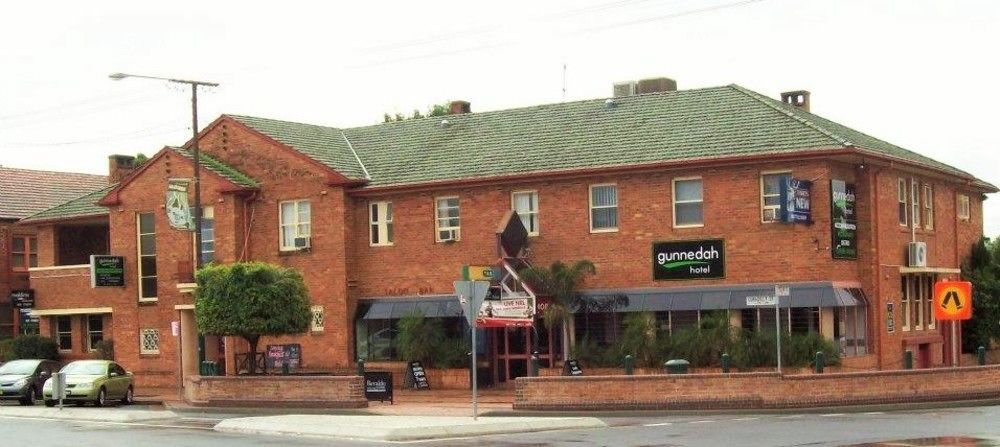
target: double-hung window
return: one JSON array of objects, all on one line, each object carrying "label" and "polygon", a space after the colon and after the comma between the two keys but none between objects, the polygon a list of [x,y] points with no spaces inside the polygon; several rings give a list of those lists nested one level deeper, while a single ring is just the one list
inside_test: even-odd
[{"label": "double-hung window", "polygon": [[460,206],[458,197],[441,197],[436,199],[436,242],[450,242],[460,240]]},{"label": "double-hung window", "polygon": [[911,210],[912,228],[916,229],[920,227],[921,204],[920,197],[920,184],[915,180],[911,180]]},{"label": "double-hung window", "polygon": [[929,184],[924,184],[924,194],[923,198],[924,206],[924,228],[930,230],[934,229],[934,206],[933,187]]},{"label": "double-hung window", "polygon": [[61,316],[57,316],[55,321],[56,331],[56,338],[58,345],[58,349],[62,351],[72,351],[72,316],[66,315]]},{"label": "double-hung window", "polygon": [[87,315],[87,350],[92,351],[96,350],[96,345],[103,340],[103,315],[97,314]]},{"label": "double-hung window", "polygon": [[703,187],[701,178],[682,178],[673,180],[673,203],[674,227],[698,227],[703,226],[704,222],[703,215]]},{"label": "double-hung window", "polygon": [[971,216],[970,203],[970,199],[968,195],[962,194],[958,194],[957,207],[957,211],[958,219],[964,221],[969,221]]},{"label": "double-hung window", "polygon": [[393,244],[394,237],[393,226],[393,206],[392,202],[373,202],[369,204],[370,210],[370,245],[375,246],[388,246]]},{"label": "double-hung window", "polygon": [[613,184],[606,184],[602,185],[590,185],[590,198],[591,232],[611,232],[618,231],[618,201],[617,186]]},{"label": "double-hung window", "polygon": [[516,211],[524,226],[529,236],[536,236],[539,234],[538,207],[538,195],[536,191],[517,191],[512,193],[512,209]]},{"label": "double-hung window", "polygon": [[201,250],[200,248],[202,266],[208,264],[215,260],[215,244],[214,207],[203,207],[202,214],[201,233],[202,237]]},{"label": "double-hung window", "polygon": [[38,261],[38,251],[37,238],[29,236],[20,236],[14,235],[11,240],[11,269],[15,271],[25,271],[31,267],[37,267]]},{"label": "double-hung window", "polygon": [[311,245],[310,239],[311,235],[311,205],[309,200],[294,200],[290,201],[284,201],[279,203],[280,211],[280,251],[291,251],[309,248]]},{"label": "double-hung window", "polygon": [[786,171],[782,173],[766,173],[761,175],[761,218],[764,223],[780,221],[782,205],[780,202],[780,189],[783,179],[790,177]]},{"label": "double-hung window", "polygon": [[155,213],[141,213],[137,215],[138,263],[139,289],[139,301],[155,301],[157,297],[157,268],[155,218]]},{"label": "double-hung window", "polygon": [[907,199],[907,191],[906,180],[902,178],[899,178],[897,184],[898,215],[898,221],[900,226],[908,226],[908,221],[907,210],[908,206]]}]

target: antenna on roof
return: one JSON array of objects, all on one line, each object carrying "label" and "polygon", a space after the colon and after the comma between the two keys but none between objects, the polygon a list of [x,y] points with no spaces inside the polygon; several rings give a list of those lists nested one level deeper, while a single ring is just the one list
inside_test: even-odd
[{"label": "antenna on roof", "polygon": [[565,62],[562,67],[563,68],[562,87],[562,102],[565,102],[566,99],[567,89],[566,77],[567,73],[567,65]]}]

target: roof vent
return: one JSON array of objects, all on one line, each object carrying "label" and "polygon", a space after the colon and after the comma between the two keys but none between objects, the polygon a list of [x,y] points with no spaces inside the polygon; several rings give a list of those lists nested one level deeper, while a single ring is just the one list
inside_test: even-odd
[{"label": "roof vent", "polygon": [[613,97],[622,97],[636,95],[637,85],[636,81],[625,81],[623,82],[617,82],[613,84]]},{"label": "roof vent", "polygon": [[615,108],[616,104],[613,98],[609,98],[605,100],[604,105],[606,109],[610,109]]},{"label": "roof vent", "polygon": [[806,90],[798,90],[796,91],[790,91],[781,93],[781,100],[785,103],[808,112],[810,111],[810,92]]},{"label": "roof vent", "polygon": [[446,128],[450,126],[450,122],[446,119],[442,119],[440,123],[440,125],[442,128]]},{"label": "roof vent", "polygon": [[450,114],[456,115],[458,114],[471,113],[471,106],[470,102],[461,100],[455,100],[450,102],[449,106],[450,110]]}]

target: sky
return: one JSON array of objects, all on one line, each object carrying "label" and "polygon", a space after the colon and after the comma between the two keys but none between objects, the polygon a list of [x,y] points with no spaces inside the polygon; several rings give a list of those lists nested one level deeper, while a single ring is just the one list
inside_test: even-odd
[{"label": "sky", "polygon": [[[184,86],[146,79],[110,80],[107,75],[115,72],[216,82],[221,85],[198,94],[201,127],[225,112],[342,127],[375,124],[387,113],[406,113],[455,99],[471,101],[473,112],[610,96],[613,82],[661,76],[674,78],[681,89],[737,84],[773,97],[790,90],[811,90],[812,112],[970,172],[1000,186],[1000,155],[994,135],[998,122],[1000,65],[995,54],[1000,37],[1000,2],[993,0],[655,0],[363,2],[215,2],[179,0],[168,2],[15,2],[5,6],[0,22],[0,166],[106,174],[108,154],[153,154],[165,145],[184,143],[191,135],[190,92]],[[986,201],[985,235],[1000,236],[1000,193]]]}]

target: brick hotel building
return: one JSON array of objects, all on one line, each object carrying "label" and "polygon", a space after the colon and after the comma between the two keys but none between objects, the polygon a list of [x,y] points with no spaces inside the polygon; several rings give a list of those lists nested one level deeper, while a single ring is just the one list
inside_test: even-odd
[{"label": "brick hotel building", "polygon": [[[918,368],[950,363],[949,333],[930,313],[931,286],[936,279],[957,278],[961,264],[982,232],[982,202],[996,188],[965,172],[810,113],[808,92],[791,92],[778,101],[736,85],[679,91],[671,80],[658,79],[625,85],[614,97],[473,114],[468,102],[452,102],[452,114],[355,128],[339,128],[223,114],[201,131],[197,141],[202,152],[203,260],[211,262],[258,260],[296,268],[305,276],[316,318],[307,334],[263,340],[261,344],[300,343],[303,369],[328,371],[350,367],[356,359],[394,360],[395,321],[418,307],[433,318],[459,318],[452,282],[461,278],[463,266],[497,265],[497,229],[514,208],[529,233],[527,260],[536,265],[589,258],[598,272],[584,283],[587,299],[625,295],[629,303],[575,326],[574,334],[613,338],[617,314],[651,310],[664,330],[694,326],[705,312],[726,312],[733,326],[774,327],[774,313],[748,306],[753,297],[774,294],[774,283],[788,284],[792,295],[781,303],[782,330],[817,333],[838,343],[850,367],[897,369],[906,350],[914,351]],[[138,376],[140,386],[169,386],[198,371],[199,356],[222,363],[225,374],[235,374],[247,347],[238,339],[205,336],[200,347],[194,318],[192,233],[169,229],[163,201],[168,179],[192,177],[192,157],[187,147],[167,147],[116,183],[24,219],[18,225],[37,234],[38,265],[29,271],[41,333],[56,337],[67,358],[85,357],[99,339],[114,339],[117,358]],[[529,348],[537,336],[545,365],[564,359],[557,333],[519,328],[483,329],[489,380],[497,384],[526,373]],[[123,255],[126,271],[124,288],[91,288],[89,254]],[[679,246],[716,254],[710,267],[691,267],[668,281],[655,266],[657,258],[675,257]],[[808,218],[785,224],[781,189],[810,181]],[[128,158],[111,157],[112,171],[129,166]],[[838,207],[849,198],[850,217]]]}]

